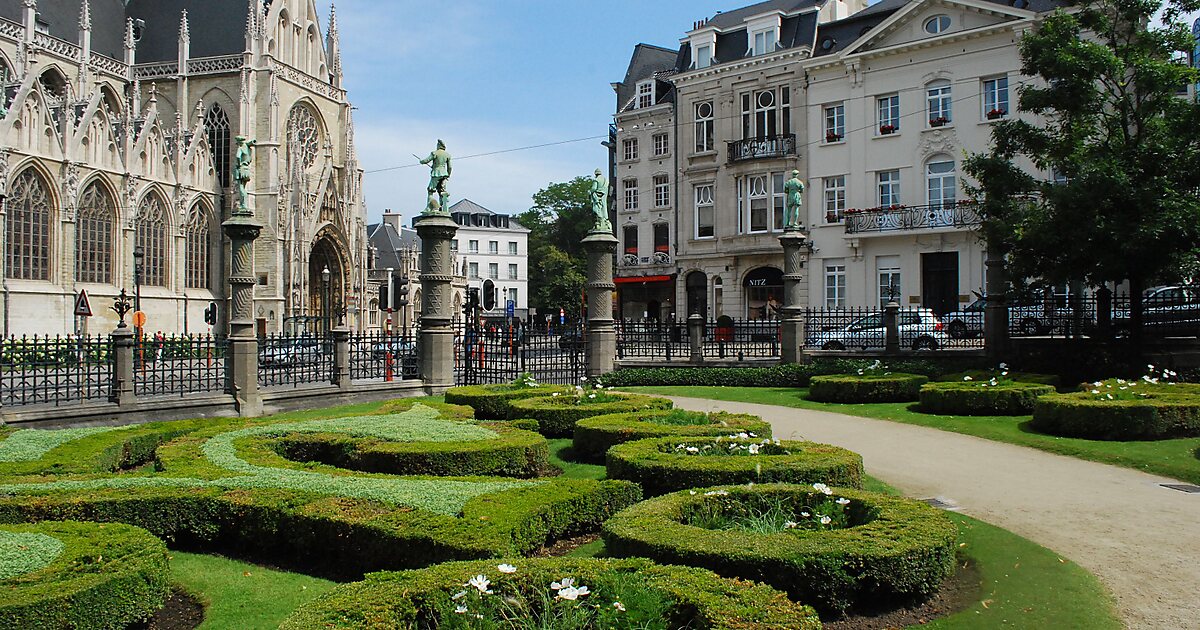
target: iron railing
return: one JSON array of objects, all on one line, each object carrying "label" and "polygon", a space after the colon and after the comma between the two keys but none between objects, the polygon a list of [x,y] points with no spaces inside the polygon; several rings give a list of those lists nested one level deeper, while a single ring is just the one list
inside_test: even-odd
[{"label": "iron railing", "polygon": [[807,308],[804,314],[805,347],[812,350],[883,350],[886,346],[883,309],[875,307],[853,307],[851,308]]},{"label": "iron railing", "polygon": [[519,338],[519,369],[521,373],[530,373],[539,383],[548,384],[570,385],[580,383],[586,375],[587,362],[586,357],[587,334],[581,327],[569,324],[548,325],[543,323],[533,323],[522,326]]},{"label": "iron railing", "polygon": [[674,321],[661,322],[656,320],[645,321],[639,320],[621,320],[615,323],[617,336],[616,349],[618,359],[643,358],[660,358],[670,361],[676,359],[686,360],[690,355],[689,339],[686,323]]},{"label": "iron railing", "polygon": [[757,358],[777,358],[781,356],[781,323],[777,320],[737,320],[719,319],[714,322],[706,322],[704,332],[702,348],[704,358],[734,359]]},{"label": "iron railing", "polygon": [[[702,353],[704,357],[726,359],[769,358],[781,356],[780,322],[776,320],[738,320],[719,318],[715,321],[705,321],[702,332]],[[621,320],[616,323],[618,359],[658,359],[687,361],[691,356],[691,341],[687,321]]]},{"label": "iron railing", "polygon": [[509,383],[526,372],[541,384],[576,384],[586,375],[585,335],[580,328],[569,325],[486,323],[470,326],[455,322],[455,384],[482,384]]},{"label": "iron railing", "polygon": [[379,332],[352,332],[349,337],[349,368],[351,381],[374,380],[381,380],[385,381],[420,378],[419,353],[415,338],[410,336],[394,335]]},{"label": "iron railing", "polygon": [[271,335],[259,340],[258,369],[258,379],[260,387],[289,386],[298,386],[303,384],[334,383],[333,361],[334,345],[331,337],[307,335],[297,336]]},{"label": "iron railing", "polygon": [[982,222],[982,218],[978,211],[978,204],[970,199],[956,202],[951,202],[918,206],[894,206],[861,210],[849,210],[844,213],[846,234],[855,234],[909,230],[944,228],[959,228],[975,226]]},{"label": "iron railing", "polygon": [[729,163],[766,158],[777,158],[796,155],[796,138],[794,134],[780,135],[745,139],[728,143]]},{"label": "iron railing", "polygon": [[207,392],[231,393],[232,387],[227,358],[228,340],[207,334],[157,336],[145,338],[137,345],[134,360],[134,393],[138,396],[183,395]]},{"label": "iron railing", "polygon": [[57,406],[94,400],[108,400],[112,392],[114,356],[111,338],[106,335],[91,337],[33,336],[4,338],[0,350],[0,407],[48,404]]}]

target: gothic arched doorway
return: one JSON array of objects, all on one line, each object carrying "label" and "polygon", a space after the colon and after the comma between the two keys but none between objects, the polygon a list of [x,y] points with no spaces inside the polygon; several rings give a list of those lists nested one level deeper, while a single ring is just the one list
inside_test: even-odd
[{"label": "gothic arched doorway", "polygon": [[335,238],[327,233],[321,233],[315,242],[309,258],[308,273],[308,312],[311,331],[327,331],[338,325],[340,319],[338,315],[339,311],[345,308],[346,267],[342,250]]}]

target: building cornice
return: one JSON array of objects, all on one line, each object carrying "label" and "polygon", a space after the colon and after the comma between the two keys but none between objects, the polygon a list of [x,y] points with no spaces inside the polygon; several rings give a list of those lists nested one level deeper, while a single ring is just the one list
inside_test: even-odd
[{"label": "building cornice", "polygon": [[806,45],[770,54],[752,57],[732,62],[726,62],[697,70],[687,70],[667,79],[678,88],[690,84],[716,78],[727,73],[751,70],[760,70],[777,63],[785,63],[799,60],[803,61],[811,58],[811,51]]}]

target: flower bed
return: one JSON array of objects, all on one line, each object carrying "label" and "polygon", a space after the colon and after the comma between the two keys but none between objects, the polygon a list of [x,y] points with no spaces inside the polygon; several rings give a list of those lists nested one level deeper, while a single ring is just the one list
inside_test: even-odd
[{"label": "flower bed", "polygon": [[1115,379],[1085,385],[1085,390],[1076,393],[1047,395],[1038,399],[1033,412],[1032,428],[1040,432],[1061,436],[1100,440],[1152,440],[1200,436],[1200,385],[1188,384],[1161,383],[1154,379],[1129,381]]},{"label": "flower bed", "polygon": [[648,497],[685,489],[730,484],[783,482],[809,484],[818,482],[861,489],[863,470],[862,458],[857,453],[830,445],[795,441],[774,441],[747,437],[674,437],[646,439],[614,446],[607,453],[607,474],[610,479],[623,479],[639,483]]},{"label": "flower bed", "polygon": [[32,630],[66,628],[122,629],[151,615],[161,607],[167,596],[169,571],[165,544],[146,531],[125,525],[69,522],[44,522],[35,524],[0,526],[0,627]]},{"label": "flower bed", "polygon": [[987,380],[927,383],[919,391],[920,411],[924,413],[954,415],[1015,416],[1031,414],[1039,396],[1055,393],[1054,386],[991,378]]},{"label": "flower bed", "polygon": [[794,600],[812,604],[824,614],[837,615],[864,606],[901,605],[930,596],[954,570],[956,527],[946,516],[924,503],[856,490],[790,485],[754,485],[694,492],[685,491],[650,499],[622,511],[604,524],[603,533],[607,552],[617,557],[640,556],[664,563],[704,567],[724,576],[760,580],[787,592]]},{"label": "flower bed", "polygon": [[603,462],[606,451],[614,445],[643,439],[675,435],[682,436],[719,436],[742,432],[753,433],[761,437],[771,437],[771,425],[757,416],[743,414],[709,413],[672,409],[630,413],[610,414],[586,418],[576,422],[573,443],[574,456],[583,461]]},{"label": "flower bed", "polygon": [[343,585],[298,610],[281,625],[284,630],[319,628],[513,627],[499,620],[518,619],[532,627],[630,629],[672,629],[684,627],[736,630],[816,630],[822,626],[812,608],[789,601],[783,594],[766,586],[722,578],[701,569],[662,566],[643,559],[619,560],[551,558],[547,559],[451,563],[416,571],[375,573],[358,583]]},{"label": "flower bed", "polygon": [[474,409],[476,417],[480,419],[501,420],[510,418],[510,403],[522,399],[549,395],[556,392],[567,393],[574,389],[569,386],[543,385],[528,386],[520,383],[514,384],[503,384],[464,386],[450,388],[445,393],[446,403],[465,405]]},{"label": "flower bed", "polygon": [[673,403],[668,399],[644,395],[622,394],[595,390],[577,389],[572,393],[523,399],[512,402],[511,407],[513,417],[528,418],[538,421],[540,433],[548,437],[572,437],[576,421],[589,417],[618,413],[640,412],[649,410],[670,409]]},{"label": "flower bed", "polygon": [[904,373],[868,373],[854,374],[815,376],[810,380],[809,399],[817,402],[838,403],[852,403],[909,402],[918,400],[920,388],[929,380],[927,376]]}]

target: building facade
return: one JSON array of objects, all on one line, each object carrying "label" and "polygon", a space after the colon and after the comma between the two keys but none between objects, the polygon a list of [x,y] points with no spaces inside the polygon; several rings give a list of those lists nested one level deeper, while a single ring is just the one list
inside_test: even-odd
[{"label": "building facade", "polygon": [[[506,305],[509,300],[514,304],[514,316],[523,321],[528,320],[528,229],[522,226],[510,215],[498,214],[466,198],[450,206],[450,214],[459,227],[451,246],[457,266],[465,277],[467,287],[472,290],[479,290],[484,308],[482,315],[488,319],[506,319]],[[460,315],[467,296],[455,288],[454,295],[454,312]],[[489,288],[493,289],[492,298],[485,297],[485,291]]]},{"label": "building facade", "polygon": [[[149,329],[170,332],[222,332],[227,311],[228,245],[219,228],[236,202],[229,171],[238,134],[257,141],[248,205],[264,228],[255,246],[254,269],[258,279],[254,308],[259,333],[311,330],[334,320],[341,311],[350,326],[364,326],[367,254],[361,171],[355,153],[351,107],[343,87],[336,16],[330,15],[325,30],[312,0],[0,0],[0,72],[3,76],[5,114],[0,124],[0,183],[3,187],[4,334],[55,334],[82,330],[71,306],[81,289],[92,297],[91,333],[109,331],[117,319],[107,308],[121,289],[137,295]],[[201,315],[210,302],[218,303],[219,325],[209,328]]]},{"label": "building facade", "polygon": [[[711,318],[774,319],[782,293],[783,184],[796,169],[806,184],[804,217],[811,245],[806,262],[806,304],[820,308],[875,307],[893,295],[903,304],[950,312],[983,288],[983,248],[973,230],[978,219],[964,195],[961,161],[967,153],[987,150],[992,122],[1012,116],[1021,78],[1017,41],[1052,4],[992,2],[984,0],[884,0],[867,8],[862,1],[771,0],[696,22],[681,41],[674,69],[660,73],[674,88],[669,115],[675,115],[672,267],[678,318],[696,312]],[[622,143],[639,132],[622,124],[629,112],[618,112],[615,148],[619,170]]]}]

